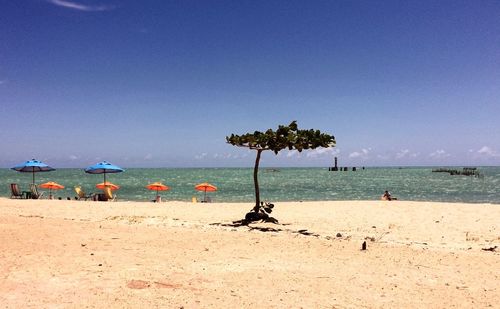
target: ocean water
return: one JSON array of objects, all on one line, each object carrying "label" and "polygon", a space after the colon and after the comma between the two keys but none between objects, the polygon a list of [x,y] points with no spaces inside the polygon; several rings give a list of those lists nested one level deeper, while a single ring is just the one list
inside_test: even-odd
[{"label": "ocean water", "polygon": [[[363,170],[340,172],[332,172],[325,168],[281,168],[273,170],[261,167],[259,174],[261,200],[276,202],[283,201],[352,200],[378,200],[384,190],[388,190],[395,196],[402,200],[483,203],[500,203],[500,167],[482,167],[478,168],[483,177],[477,178],[469,176],[453,176],[446,173],[433,173],[431,168],[368,168]],[[163,200],[191,201],[191,197],[203,198],[203,193],[194,190],[195,185],[202,182],[208,182],[217,186],[219,191],[207,194],[216,202],[253,202],[254,198],[253,168],[131,168],[122,173],[107,174],[108,181],[122,186],[117,192],[118,200],[143,201],[152,200],[156,193],[145,188],[148,183],[160,181],[171,187],[170,191],[160,192]],[[81,185],[87,193],[101,191],[95,188],[95,184],[103,181],[103,176],[87,174],[81,169],[58,169],[52,172],[36,173],[36,183],[40,184],[49,181],[54,181],[64,185],[66,189],[55,191],[55,197],[75,197],[74,186]],[[10,197],[9,183],[18,183],[22,190],[27,190],[32,177],[31,173],[21,173],[8,169],[0,169],[0,196]]]}]

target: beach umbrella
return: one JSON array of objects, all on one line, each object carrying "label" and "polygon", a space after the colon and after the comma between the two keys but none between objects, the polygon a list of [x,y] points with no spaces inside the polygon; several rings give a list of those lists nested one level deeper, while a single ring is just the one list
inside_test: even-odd
[{"label": "beach umbrella", "polygon": [[45,172],[54,171],[55,169],[40,161],[33,159],[28,161],[27,161],[16,166],[10,169],[20,172],[31,173],[32,173],[32,183],[35,184],[35,173],[40,172]]},{"label": "beach umbrella", "polygon": [[96,185],[96,188],[101,189],[101,190],[107,187],[108,187],[112,190],[117,190],[121,187],[117,185],[109,182],[104,182]]},{"label": "beach umbrella", "polygon": [[64,189],[64,186],[59,184],[55,182],[48,182],[38,185],[38,187],[46,189],[49,189],[49,199],[52,199],[52,195],[51,191],[53,190],[57,190]]},{"label": "beach umbrella", "polygon": [[85,169],[85,172],[91,174],[104,174],[104,183],[106,183],[106,174],[109,173],[119,173],[124,171],[124,169],[105,161],[96,164],[89,167]]},{"label": "beach umbrella", "polygon": [[217,187],[211,184],[207,183],[202,183],[195,186],[195,190],[199,191],[203,191],[204,193],[204,201],[206,201],[206,192],[213,192],[217,191]]},{"label": "beach umbrella", "polygon": [[160,182],[156,182],[147,185],[146,188],[153,191],[156,191],[156,201],[160,201],[159,191],[166,191],[170,189],[167,185],[165,185]]}]

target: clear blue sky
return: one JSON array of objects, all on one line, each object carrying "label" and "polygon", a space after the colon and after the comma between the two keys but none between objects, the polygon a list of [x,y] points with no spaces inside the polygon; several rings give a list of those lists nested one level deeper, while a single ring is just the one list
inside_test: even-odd
[{"label": "clear blue sky", "polygon": [[253,166],[255,153],[225,144],[225,136],[272,128],[297,120],[300,128],[314,128],[333,134],[337,140],[337,148],[301,153],[283,151],[277,156],[269,152],[263,156],[263,166],[329,166],[336,154],[343,166],[418,165],[500,165],[500,1],[494,1],[228,1],[36,0],[6,1],[0,3],[0,167],[10,167],[28,159],[37,158],[55,167],[84,167],[104,159],[124,167],[172,167]]}]

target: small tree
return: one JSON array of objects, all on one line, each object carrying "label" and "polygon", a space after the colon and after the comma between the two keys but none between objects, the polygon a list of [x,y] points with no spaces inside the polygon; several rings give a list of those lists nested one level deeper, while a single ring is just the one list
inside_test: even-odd
[{"label": "small tree", "polygon": [[226,142],[234,146],[244,147],[258,151],[257,152],[253,174],[254,180],[256,203],[253,210],[259,213],[260,205],[260,197],[258,179],[258,171],[261,154],[263,151],[270,150],[276,154],[283,149],[295,150],[299,151],[321,147],[334,147],[336,142],[333,135],[322,133],[318,130],[298,130],[296,121],[292,121],[288,126],[280,125],[276,131],[269,129],[265,132],[256,131],[253,133],[249,133],[242,135],[238,135],[232,134],[226,137]]}]

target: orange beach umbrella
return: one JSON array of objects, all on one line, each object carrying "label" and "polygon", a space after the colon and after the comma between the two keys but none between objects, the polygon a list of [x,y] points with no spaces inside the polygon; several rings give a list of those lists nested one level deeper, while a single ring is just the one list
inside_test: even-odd
[{"label": "orange beach umbrella", "polygon": [[202,183],[195,186],[195,190],[200,191],[204,191],[204,201],[206,201],[206,192],[213,192],[217,191],[217,187],[211,184],[204,182],[206,183]]},{"label": "orange beach umbrella", "polygon": [[167,185],[165,185],[160,182],[156,182],[147,185],[146,188],[153,191],[157,191],[157,198],[159,195],[158,191],[166,191],[170,189]]},{"label": "orange beach umbrella", "polygon": [[104,188],[108,187],[112,190],[117,190],[121,187],[119,186],[109,182],[104,182],[96,185],[96,188],[100,189],[104,189]]},{"label": "orange beach umbrella", "polygon": [[46,189],[49,189],[49,198],[52,198],[52,194],[51,191],[54,190],[64,189],[64,186],[59,184],[55,182],[48,182],[46,183],[45,183],[38,185],[38,187]]}]

